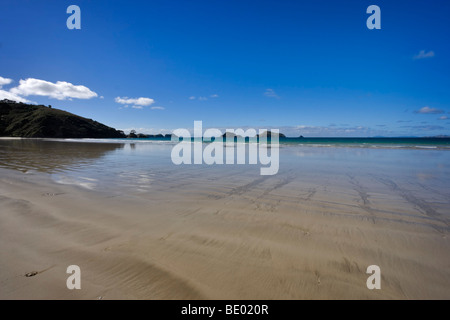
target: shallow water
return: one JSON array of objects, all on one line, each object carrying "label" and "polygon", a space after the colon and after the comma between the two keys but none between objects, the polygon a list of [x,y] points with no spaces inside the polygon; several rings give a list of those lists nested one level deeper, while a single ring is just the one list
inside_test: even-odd
[{"label": "shallow water", "polygon": [[[244,179],[260,179],[260,168],[268,165],[256,164],[249,164],[246,157],[246,164],[176,165],[172,163],[171,152],[174,144],[159,141],[91,140],[0,139],[0,167],[17,170],[29,174],[41,172],[48,174],[58,183],[78,185],[85,188],[110,192],[136,194],[168,188],[176,189],[180,185],[189,185],[189,181],[195,178],[196,184],[200,181],[205,185],[224,183],[237,177]],[[414,189],[420,189],[422,196],[427,198],[444,197],[450,198],[450,150],[389,149],[349,147],[319,147],[300,145],[279,147],[279,170],[277,174],[265,178],[275,180],[288,175],[293,182],[314,185],[332,182],[336,187],[355,176],[364,177],[371,183],[383,179],[409,186]],[[230,148],[223,148],[225,153]]]}]

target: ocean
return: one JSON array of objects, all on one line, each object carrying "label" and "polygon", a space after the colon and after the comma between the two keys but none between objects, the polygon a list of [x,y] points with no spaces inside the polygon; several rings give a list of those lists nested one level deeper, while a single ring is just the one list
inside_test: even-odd
[{"label": "ocean", "polygon": [[[450,149],[450,137],[437,138],[435,137],[410,137],[388,138],[384,137],[362,138],[343,138],[335,137],[321,138],[313,137],[293,138],[288,137],[284,138],[279,138],[279,145],[306,146],[331,147],[347,147],[370,148],[396,148],[441,149]],[[168,138],[161,138],[118,139],[65,139],[65,141],[80,141],[118,143],[172,143],[170,144],[177,143]],[[244,141],[248,144],[248,138]],[[267,142],[270,143],[270,138]]]},{"label": "ocean", "polygon": [[[172,180],[184,183],[192,176],[215,176],[240,175],[252,177],[260,175],[261,163],[250,165],[247,157],[245,164],[223,165],[216,164],[208,165],[204,163],[200,165],[190,164],[175,165],[171,158],[171,152],[176,143],[166,139],[0,139],[0,167],[21,171],[27,175],[41,173],[48,174],[56,183],[71,184],[94,190],[107,190],[114,193],[134,193],[147,192]],[[348,174],[377,175],[382,173],[411,184],[418,182],[430,184],[430,188],[438,188],[447,192],[450,200],[450,139],[438,138],[304,138],[300,139],[281,139],[279,147],[279,171],[275,176],[282,176],[294,171],[300,180],[315,184],[331,177],[342,177],[346,179]],[[204,142],[203,149],[208,144]]]}]

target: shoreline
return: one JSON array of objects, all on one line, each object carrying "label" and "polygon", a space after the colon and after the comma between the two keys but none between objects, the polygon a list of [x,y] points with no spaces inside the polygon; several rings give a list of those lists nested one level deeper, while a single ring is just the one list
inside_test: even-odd
[{"label": "shoreline", "polygon": [[[316,143],[311,142],[301,143],[300,141],[311,139],[330,139],[328,138],[305,138],[294,142],[288,139],[295,140],[297,138],[290,138],[285,140],[281,140],[278,144],[272,146],[270,143],[262,143],[256,142],[256,144],[269,147],[288,148],[333,148],[368,149],[404,150],[427,150],[450,151],[450,144],[446,145],[440,144],[432,144],[414,145],[414,143],[406,144],[397,143],[392,145],[388,143],[375,143],[361,142],[345,143],[341,142],[332,144],[330,142]],[[0,141],[15,140],[47,141],[72,143],[100,143],[109,144],[113,143],[126,144],[134,144],[139,143],[146,144],[175,145],[183,141],[171,141],[170,139],[148,138],[89,138],[33,138],[11,137],[0,137]],[[240,144],[248,145],[249,142],[230,142],[223,141],[223,147],[228,148]],[[419,139],[425,141],[432,139],[449,139],[445,138],[421,137],[423,138],[406,138],[409,139]],[[377,138],[343,138],[346,139],[379,139]],[[211,142],[202,141],[202,145],[206,145]],[[402,138],[382,138],[385,139],[404,139]],[[344,139],[342,138],[330,138],[333,139]]]}]

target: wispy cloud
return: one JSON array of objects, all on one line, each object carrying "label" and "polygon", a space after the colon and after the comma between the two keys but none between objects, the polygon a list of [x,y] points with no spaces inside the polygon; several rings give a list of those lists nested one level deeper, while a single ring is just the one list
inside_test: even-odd
[{"label": "wispy cloud", "polygon": [[[206,101],[208,100],[208,97],[204,96],[200,96],[198,97],[194,96],[190,96],[189,99],[189,100],[193,100]],[[211,95],[210,98],[216,98],[219,96],[217,95]]]},{"label": "wispy cloud", "polygon": [[273,89],[269,88],[264,92],[264,94],[265,96],[273,98],[277,98],[278,99],[279,97]]},{"label": "wispy cloud", "polygon": [[414,113],[423,114],[440,114],[444,113],[444,111],[440,109],[428,107],[429,106],[426,106],[418,110],[414,111]]},{"label": "wispy cloud", "polygon": [[449,119],[449,117],[444,115],[444,116],[439,117],[438,120],[445,120]]},{"label": "wispy cloud", "polygon": [[154,99],[144,97],[136,98],[120,97],[116,97],[115,100],[116,103],[123,104],[132,104],[136,106],[148,106],[154,103],[155,102]]},{"label": "wispy cloud", "polygon": [[405,128],[409,128],[414,130],[423,131],[432,131],[441,130],[445,130],[445,128],[441,126],[435,125],[414,125],[410,126],[402,126]]},{"label": "wispy cloud", "polygon": [[55,99],[60,100],[71,100],[72,98],[81,99],[89,99],[99,96],[84,85],[75,85],[71,83],[63,81],[58,81],[55,83],[43,80],[31,78],[29,78],[25,80],[20,80],[19,85],[20,86],[10,89],[10,93],[14,94],[18,96],[29,96],[33,95],[38,96],[44,96]]},{"label": "wispy cloud", "polygon": [[425,50],[421,50],[419,53],[413,56],[413,60],[423,59],[430,58],[434,57],[435,55],[434,51],[430,51],[426,52]]},{"label": "wispy cloud", "polygon": [[411,120],[398,120],[397,123],[406,123],[413,122]]},{"label": "wispy cloud", "polygon": [[133,105],[132,108],[135,109],[143,109],[143,106],[137,105]]},{"label": "wispy cloud", "polygon": [[347,126],[343,127],[335,125],[336,126],[319,126],[303,125],[299,125],[291,128],[287,127],[284,128],[280,128],[280,132],[288,134],[292,136],[298,136],[300,135],[312,137],[346,137],[351,136],[364,137],[377,135],[384,131],[378,131],[382,129],[375,130],[368,127],[362,126]]},{"label": "wispy cloud", "polygon": [[165,108],[161,106],[155,106],[150,108],[153,110],[165,110]]}]

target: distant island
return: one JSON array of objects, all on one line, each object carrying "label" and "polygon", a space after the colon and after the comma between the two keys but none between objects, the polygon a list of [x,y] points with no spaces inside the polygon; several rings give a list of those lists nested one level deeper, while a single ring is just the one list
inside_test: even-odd
[{"label": "distant island", "polygon": [[[262,134],[258,134],[253,138],[256,138],[258,142],[260,138],[264,138],[270,141],[273,135],[273,137],[278,136],[279,139],[286,139],[287,137],[282,133],[273,133],[272,131],[268,130],[266,132],[265,130]],[[225,132],[222,136],[223,139],[237,141],[237,139],[245,139],[247,142],[250,138],[248,136],[244,137],[241,136],[231,132]]]},{"label": "distant island", "polygon": [[26,104],[4,99],[0,101],[0,136],[35,138],[124,138],[127,136],[123,132],[107,126],[91,119],[84,118],[80,116],[58,109],[54,109],[50,106]]},{"label": "distant island", "polygon": [[173,134],[150,134],[136,133],[136,131],[132,129],[128,135],[126,135],[126,138],[130,138],[134,139],[138,138],[139,139],[143,138],[144,139],[152,138],[159,139],[171,139],[172,135]]}]

